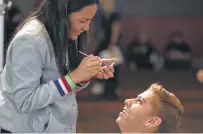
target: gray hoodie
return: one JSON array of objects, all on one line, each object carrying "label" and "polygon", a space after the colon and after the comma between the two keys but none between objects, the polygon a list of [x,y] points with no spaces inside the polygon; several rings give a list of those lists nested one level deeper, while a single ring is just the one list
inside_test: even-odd
[{"label": "gray hoodie", "polygon": [[76,125],[78,112],[77,109],[76,92],[86,87],[89,83],[78,84],[75,88],[67,82],[65,77],[60,76],[55,60],[54,52],[51,41],[47,32],[43,24],[36,20],[32,20],[25,25],[17,34],[10,44],[7,54],[6,59],[6,64],[3,70],[1,75],[0,96],[0,128],[16,133],[20,132],[21,133],[25,132],[28,133],[32,132],[37,133],[43,132],[68,133],[76,133]]}]

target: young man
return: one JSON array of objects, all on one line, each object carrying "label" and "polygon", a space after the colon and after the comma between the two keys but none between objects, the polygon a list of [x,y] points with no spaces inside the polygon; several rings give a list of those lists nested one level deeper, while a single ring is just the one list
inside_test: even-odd
[{"label": "young man", "polygon": [[177,132],[177,131],[179,127],[182,115],[183,115],[184,109],[182,105],[175,95],[165,90],[161,85],[157,84],[152,84],[146,91],[141,94],[136,98],[128,99],[125,102],[125,106],[116,121],[122,133],[172,133]]}]

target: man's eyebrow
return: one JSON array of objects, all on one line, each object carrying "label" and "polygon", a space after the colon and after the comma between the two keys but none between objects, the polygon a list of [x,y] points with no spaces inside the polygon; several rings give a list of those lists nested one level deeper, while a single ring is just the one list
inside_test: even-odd
[{"label": "man's eyebrow", "polygon": [[138,96],[137,98],[141,99],[142,100],[144,101],[142,102],[146,102],[144,98],[139,95]]}]

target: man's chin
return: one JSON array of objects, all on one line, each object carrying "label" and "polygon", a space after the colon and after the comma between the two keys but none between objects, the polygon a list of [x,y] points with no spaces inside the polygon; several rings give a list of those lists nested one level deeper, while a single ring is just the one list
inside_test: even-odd
[{"label": "man's chin", "polygon": [[116,119],[116,123],[119,124],[120,123],[122,119],[121,120],[120,116]]},{"label": "man's chin", "polygon": [[116,122],[118,126],[120,129],[121,131],[122,129],[122,128],[126,126],[126,124],[124,120],[119,117],[116,119]]}]

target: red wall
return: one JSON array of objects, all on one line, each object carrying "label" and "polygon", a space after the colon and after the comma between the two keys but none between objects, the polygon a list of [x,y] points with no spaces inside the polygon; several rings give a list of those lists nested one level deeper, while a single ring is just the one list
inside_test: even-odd
[{"label": "red wall", "polygon": [[202,54],[203,44],[203,18],[197,17],[185,17],[180,18],[176,17],[141,17],[139,18],[126,18],[122,20],[122,27],[123,25],[122,31],[124,38],[124,42],[127,42],[131,40],[139,30],[144,30],[149,36],[152,42],[154,43],[155,47],[161,51],[166,44],[170,33],[175,30],[181,30],[184,34],[184,39],[190,44],[194,54],[194,57],[198,57],[203,56]]}]

